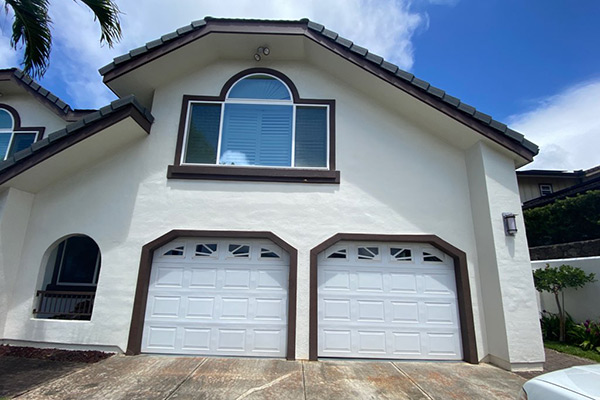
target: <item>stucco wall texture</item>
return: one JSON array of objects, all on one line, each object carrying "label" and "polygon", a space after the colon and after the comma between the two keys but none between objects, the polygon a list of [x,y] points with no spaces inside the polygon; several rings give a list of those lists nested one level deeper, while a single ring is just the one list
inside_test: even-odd
[{"label": "stucco wall texture", "polygon": [[[516,237],[505,237],[501,213],[521,211],[513,159],[481,143],[466,151],[445,140],[440,132],[433,132],[379,102],[376,95],[356,91],[339,78],[325,73],[307,63],[273,63],[269,66],[287,75],[296,85],[302,98],[336,99],[336,144],[337,168],[341,173],[341,184],[316,184],[167,180],[166,169],[173,161],[183,94],[218,95],[223,84],[234,74],[251,66],[248,62],[218,62],[156,89],[151,112],[156,117],[149,136],[132,144],[101,161],[34,194],[26,227],[11,298],[0,304],[0,315],[6,313],[6,324],[0,326],[0,337],[8,342],[23,341],[52,343],[70,347],[126,349],[142,246],[173,229],[210,230],[271,231],[298,250],[298,280],[296,358],[309,358],[309,250],[336,233],[434,234],[465,252],[467,257],[479,360],[489,359],[506,368],[538,367],[544,358],[537,321],[535,295],[530,274],[530,265],[522,220]],[[48,250],[65,236],[77,233],[89,235],[101,247],[102,263],[92,321],[41,320],[32,318],[34,296],[43,278]],[[22,207],[6,201],[0,221],[1,230],[12,209]]]}]

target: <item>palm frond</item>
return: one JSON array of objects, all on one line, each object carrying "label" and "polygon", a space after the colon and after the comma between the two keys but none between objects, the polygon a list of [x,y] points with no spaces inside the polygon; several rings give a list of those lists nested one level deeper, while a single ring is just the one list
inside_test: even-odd
[{"label": "palm frond", "polygon": [[83,3],[93,12],[95,20],[98,20],[101,28],[101,35],[100,42],[106,42],[111,47],[121,39],[122,32],[121,31],[119,14],[121,13],[115,2],[111,0],[79,0]]},{"label": "palm frond", "polygon": [[52,41],[50,32],[51,20],[48,14],[49,0],[5,0],[5,6],[12,8],[14,15],[14,20],[12,28],[11,46],[16,49],[20,45],[24,45],[24,55],[23,59],[24,71],[34,77],[41,77],[45,72],[48,67]]}]

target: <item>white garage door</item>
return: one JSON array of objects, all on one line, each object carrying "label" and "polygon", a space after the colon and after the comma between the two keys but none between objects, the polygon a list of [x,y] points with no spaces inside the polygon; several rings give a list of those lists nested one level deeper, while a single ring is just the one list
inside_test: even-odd
[{"label": "white garage door", "polygon": [[287,337],[288,282],[289,258],[287,253],[268,240],[184,238],[174,241],[155,251],[150,279],[141,351],[148,353],[285,357]]},{"label": "white garage door", "polygon": [[431,246],[409,243],[398,243],[390,244],[341,242],[318,255],[318,355],[322,357],[343,357],[397,359],[462,360],[462,354],[453,259]]}]

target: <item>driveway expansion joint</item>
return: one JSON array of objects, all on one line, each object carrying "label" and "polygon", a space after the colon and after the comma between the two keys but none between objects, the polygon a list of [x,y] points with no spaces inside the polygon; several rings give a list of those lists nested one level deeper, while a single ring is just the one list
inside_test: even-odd
[{"label": "driveway expansion joint", "polygon": [[404,371],[393,362],[390,362],[395,369],[403,376],[407,378],[413,385],[415,385],[422,394],[430,400],[436,400],[431,396],[411,377]]},{"label": "driveway expansion joint", "polygon": [[188,381],[195,372],[203,365],[208,361],[208,358],[204,358],[195,368],[193,368],[191,372],[177,385],[175,387],[163,400],[167,400],[171,398],[184,383]]},{"label": "driveway expansion joint", "polygon": [[305,371],[305,367],[304,369],[305,363],[302,359],[301,362],[301,366],[302,378],[302,382],[303,390],[304,400],[307,400],[306,386]]}]

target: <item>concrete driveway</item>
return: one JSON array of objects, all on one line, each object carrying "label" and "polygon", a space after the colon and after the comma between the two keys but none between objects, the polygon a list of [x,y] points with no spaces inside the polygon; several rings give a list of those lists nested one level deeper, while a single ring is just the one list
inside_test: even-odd
[{"label": "concrete driveway", "polygon": [[309,362],[261,359],[152,356],[145,355],[132,357],[118,355],[101,362],[77,369],[62,377],[41,385],[17,397],[21,399],[200,399],[435,399],[514,399],[525,379],[487,364],[472,365],[461,362],[395,362],[329,361]]}]

